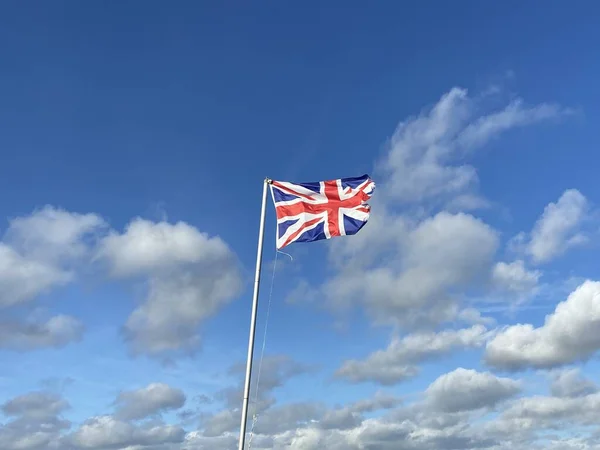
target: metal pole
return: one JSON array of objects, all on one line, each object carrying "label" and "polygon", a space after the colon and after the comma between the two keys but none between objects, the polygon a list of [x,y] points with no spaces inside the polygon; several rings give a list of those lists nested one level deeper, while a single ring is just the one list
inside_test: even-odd
[{"label": "metal pole", "polygon": [[268,179],[264,180],[263,192],[259,232],[254,285],[252,308],[249,338],[244,392],[239,440],[239,450],[244,450],[246,430],[248,405],[250,390],[250,385],[255,333],[259,291],[260,277],[262,261],[264,230],[266,211],[267,190],[268,186],[272,181]]}]

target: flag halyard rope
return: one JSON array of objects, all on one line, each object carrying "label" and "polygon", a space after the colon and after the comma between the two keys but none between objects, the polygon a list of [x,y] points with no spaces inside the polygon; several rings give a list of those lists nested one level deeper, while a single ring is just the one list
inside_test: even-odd
[{"label": "flag halyard rope", "polygon": [[270,314],[274,283],[279,251],[276,252],[271,280],[265,324],[261,353],[257,376],[257,381],[255,390],[254,407],[254,412],[252,418],[252,422],[248,442],[248,450],[251,450],[252,441],[254,434],[254,429],[258,419],[258,415],[257,411],[258,407],[258,401],[260,380],[264,356],[266,344],[267,333]]}]

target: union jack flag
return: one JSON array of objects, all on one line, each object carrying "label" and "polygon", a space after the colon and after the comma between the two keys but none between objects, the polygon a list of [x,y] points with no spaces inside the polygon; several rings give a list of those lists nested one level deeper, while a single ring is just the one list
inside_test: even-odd
[{"label": "union jack flag", "polygon": [[375,184],[367,174],[360,177],[344,178],[332,180],[306,183],[294,183],[274,180],[270,182],[271,192],[275,207],[277,219],[277,250],[295,242],[310,242],[339,236],[356,234],[368,221],[370,213],[370,206],[365,202],[371,197]]}]

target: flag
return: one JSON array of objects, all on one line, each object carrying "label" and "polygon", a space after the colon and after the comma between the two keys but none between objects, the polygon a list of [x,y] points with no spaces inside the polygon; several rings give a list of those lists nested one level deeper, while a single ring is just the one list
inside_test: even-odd
[{"label": "flag", "polygon": [[294,242],[310,242],[339,236],[356,234],[368,221],[370,213],[370,206],[365,202],[371,197],[375,184],[367,174],[363,176],[307,183],[295,183],[271,180],[270,186],[277,217],[277,249],[281,249]]}]

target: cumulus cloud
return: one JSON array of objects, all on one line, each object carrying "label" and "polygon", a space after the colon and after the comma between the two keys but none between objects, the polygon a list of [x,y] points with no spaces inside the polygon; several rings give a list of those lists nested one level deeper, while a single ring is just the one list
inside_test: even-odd
[{"label": "cumulus cloud", "polygon": [[[373,214],[369,224],[356,236],[330,243],[330,259],[336,272],[317,289],[305,284],[295,291],[294,299],[318,299],[335,311],[361,306],[376,325],[392,324],[410,335],[392,340],[388,348],[371,353],[363,360],[354,359],[343,363],[335,375],[351,382],[368,381],[390,385],[415,376],[418,372],[418,364],[458,349],[483,347],[495,335],[481,324],[494,323],[472,308],[462,309],[461,301],[467,292],[488,294],[490,287],[518,298],[535,292],[542,273],[528,268],[523,260],[497,262],[499,233],[488,224],[466,212],[491,205],[477,194],[477,170],[465,161],[471,152],[511,129],[557,118],[570,113],[556,105],[546,104],[527,106],[519,99],[498,110],[487,111],[481,99],[470,97],[464,89],[455,88],[446,94],[430,109],[399,124],[389,143],[387,152],[377,165],[378,195],[372,202]],[[506,437],[468,426],[468,417],[487,409],[499,407],[520,392],[521,384],[508,378],[462,369],[441,377],[429,387],[426,396],[427,411],[411,409],[400,417],[369,419],[343,408],[326,412],[316,424],[282,432],[264,443],[264,448],[291,448],[396,449],[400,441],[405,449],[488,448],[500,449]],[[439,331],[442,325],[457,320],[478,324],[469,329]]]},{"label": "cumulus cloud", "polygon": [[551,368],[588,359],[600,348],[600,335],[597,331],[600,327],[600,282],[587,280],[571,293],[566,300],[558,304],[553,313],[547,316],[543,325],[537,328],[529,324],[519,324],[507,327],[496,335],[486,346],[485,361],[493,367],[509,370],[518,370],[531,367],[538,368]]},{"label": "cumulus cloud", "polygon": [[503,412],[501,419],[513,424],[518,423],[528,424],[541,428],[550,428],[560,425],[596,425],[598,412],[600,414],[600,394],[594,393],[589,395],[574,397],[534,396],[521,398],[514,401],[512,405]]},{"label": "cumulus cloud", "polygon": [[556,203],[551,203],[546,206],[543,213],[534,226],[526,250],[535,263],[545,263],[564,253],[569,248],[586,242],[586,236],[580,232],[580,227],[587,214],[589,208],[587,199],[577,190],[569,189],[564,192]]},{"label": "cumulus cloud", "polygon": [[[290,379],[308,372],[313,368],[301,363],[285,355],[266,355],[263,360],[259,380],[257,371],[252,380],[250,395],[251,400],[250,409],[250,414],[256,414],[261,415],[276,403],[273,393],[274,390],[282,386]],[[236,386],[224,389],[217,393],[217,397],[224,402],[225,409],[212,413],[203,415],[201,420],[203,429],[202,435],[212,437],[234,430],[239,426],[240,414],[239,406],[243,395],[243,389],[245,364],[240,363],[231,367],[230,372],[239,376],[239,382]]]},{"label": "cumulus cloud", "polygon": [[[130,421],[107,415],[93,417],[86,420],[74,431],[68,432],[72,424],[60,417],[70,407],[69,403],[59,395],[44,391],[36,391],[15,397],[2,405],[2,412],[13,420],[0,426],[0,447],[9,450],[94,450],[123,449],[176,450],[183,447],[171,445],[183,443],[186,433],[181,427],[164,423],[148,422],[135,424]],[[149,395],[151,399],[141,399],[141,390],[128,392],[118,398],[119,412],[132,418],[141,418],[144,412],[150,413],[174,407],[180,400],[180,392],[173,392],[161,385],[155,384],[147,387],[144,391]]]},{"label": "cumulus cloud", "polygon": [[182,222],[174,224],[163,222],[156,223],[141,219],[134,219],[121,234],[113,232],[103,239],[97,252],[96,259],[107,263],[111,274],[116,277],[143,276],[147,281],[147,294],[144,302],[134,310],[125,324],[124,333],[133,353],[162,357],[177,351],[194,351],[200,343],[198,328],[204,320],[213,315],[241,291],[241,279],[234,254],[219,237],[210,237],[191,226]]},{"label": "cumulus cloud", "polygon": [[467,149],[480,147],[501,133],[514,128],[525,126],[571,114],[572,110],[568,109],[564,109],[555,104],[542,103],[528,108],[520,97],[511,102],[503,109],[478,118],[461,131],[458,137],[458,142],[460,146]]},{"label": "cumulus cloud", "polygon": [[495,287],[513,294],[520,295],[525,295],[533,293],[537,286],[542,273],[537,270],[527,270],[522,260],[516,260],[511,263],[499,262],[493,267],[492,274],[492,281]]},{"label": "cumulus cloud", "polygon": [[[211,237],[184,222],[174,224],[133,219],[122,234],[111,230],[100,216],[91,213],[81,214],[47,205],[29,215],[11,219],[0,245],[0,308],[15,307],[32,301],[55,288],[73,282],[89,262],[102,262],[108,267],[110,275],[116,278],[141,278],[146,280],[146,300],[134,310],[124,326],[124,335],[133,353],[163,356],[179,351],[194,351],[200,343],[198,328],[205,319],[211,316],[238,294],[242,285],[235,255],[219,237]],[[22,350],[46,347],[60,347],[81,337],[83,326],[77,319],[62,314],[44,321],[24,319],[4,320],[0,325],[0,346]]]},{"label": "cumulus cloud", "polygon": [[[541,273],[527,269],[524,261],[496,262],[499,234],[484,222],[465,212],[491,204],[477,194],[478,172],[465,161],[470,152],[511,129],[560,117],[570,112],[552,104],[526,106],[520,98],[496,110],[488,111],[480,98],[470,97],[465,89],[453,88],[428,110],[399,124],[378,167],[381,187],[370,224],[355,237],[330,243],[335,276],[319,288],[304,286],[299,296],[322,299],[332,308],[364,307],[375,323],[400,325],[410,332],[364,360],[346,361],[337,374],[351,381],[375,381],[389,385],[417,372],[419,363],[460,349],[486,346],[486,356],[501,367],[545,367],[592,354],[596,349],[593,299],[571,301],[579,307],[560,306],[542,327],[519,332],[508,326],[496,337],[482,325],[491,321],[472,308],[461,309],[462,293],[492,280],[494,286],[518,295],[535,289]],[[557,422],[590,424],[597,413],[597,395],[585,380],[566,373],[556,377],[551,387],[552,397],[511,399],[521,392],[519,381],[462,368],[438,377],[416,401],[407,405],[394,396],[381,394],[334,407],[323,402],[278,403],[275,392],[288,379],[306,372],[309,368],[284,357],[266,358],[256,403],[251,402],[251,412],[260,415],[252,447],[257,450],[361,450],[405,450],[454,449],[533,450],[553,448],[592,448],[593,438],[578,441],[569,436],[538,438],[534,432],[555,426]],[[54,287],[69,283],[77,276],[77,264],[94,249],[95,261],[104,264],[113,279],[142,281],[146,288],[143,300],[127,320],[123,332],[133,352],[155,356],[181,350],[191,351],[199,345],[198,327],[238,293],[241,283],[233,254],[221,238],[208,236],[189,224],[132,220],[124,230],[97,237],[106,224],[96,215],[78,215],[48,207],[31,220],[14,220],[0,246],[0,306],[22,305]],[[236,447],[242,382],[215,395],[224,408],[214,411],[214,404],[200,413],[200,430],[187,433],[178,425],[163,423],[160,413],[183,407],[185,393],[158,382],[141,389],[121,393],[115,402],[115,414],[92,417],[69,433],[70,424],[59,417],[69,405],[59,397],[29,395],[6,402],[2,408],[10,421],[0,427],[0,447],[9,450],[107,449],[164,450],[230,449]],[[566,224],[563,215],[586,210],[576,195],[565,193],[542,217],[525,243],[534,262],[546,261],[582,240],[579,224]],[[27,331],[12,324],[0,326],[0,341],[33,349],[41,342],[60,342],[69,322],[61,321],[38,321]],[[477,324],[470,328],[439,331],[439,325],[456,319]],[[506,408],[497,419],[483,416],[491,409]],[[243,363],[232,371],[243,376]],[[252,394],[256,393],[257,377],[253,378]],[[579,314],[581,305],[589,307],[586,314]],[[576,401],[590,412],[575,407]]]},{"label": "cumulus cloud", "polygon": [[131,391],[126,391],[119,394],[116,401],[117,408],[115,416],[119,418],[127,420],[138,419],[142,419],[160,413],[181,408],[185,404],[186,398],[185,394],[180,390],[163,383],[153,383],[143,388]]},{"label": "cumulus cloud", "polygon": [[[272,404],[260,411],[260,418],[256,423],[254,430],[255,435],[270,436],[292,430],[312,424],[317,427],[329,430],[337,430],[350,429],[359,425],[364,419],[366,413],[392,409],[400,404],[400,398],[381,392],[377,392],[373,397],[360,400],[340,407],[330,408],[323,402],[313,401],[277,404]],[[214,437],[233,430],[235,426],[239,426],[239,410],[230,410],[220,412],[219,419],[208,422],[203,434],[205,436]]]},{"label": "cumulus cloud", "polygon": [[30,215],[12,219],[5,236],[5,241],[22,254],[37,260],[57,262],[71,261],[86,255],[91,251],[91,245],[100,235],[107,225],[101,217],[92,213],[83,214],[71,212],[48,205],[43,208],[35,211]]},{"label": "cumulus cloud", "polygon": [[202,263],[221,260],[225,256],[229,256],[230,251],[227,245],[219,237],[211,237],[192,226],[183,222],[172,224],[165,222],[154,222],[138,218],[130,221],[122,235],[114,231],[103,239],[97,257],[109,261],[111,273],[115,276],[121,277],[165,271],[179,265]]},{"label": "cumulus cloud", "polygon": [[491,317],[483,316],[480,311],[472,307],[468,307],[463,309],[458,313],[457,318],[459,321],[471,324],[490,325],[494,325],[497,321]]},{"label": "cumulus cloud", "polygon": [[[325,403],[313,401],[277,404],[272,403],[256,411],[258,419],[253,430],[253,448],[271,448],[288,441],[278,440],[277,435],[285,436],[294,431],[307,427],[312,427],[332,433],[336,430],[349,430],[359,426],[365,419],[365,414],[380,411],[391,410],[401,404],[401,400],[397,397],[378,391],[373,397],[360,400],[335,408],[328,407]],[[194,434],[192,441],[198,444],[201,448],[219,437],[223,438],[236,430],[239,426],[240,412],[236,409],[228,409],[211,416],[203,425],[203,431]]]},{"label": "cumulus cloud", "polygon": [[[596,438],[581,427],[593,427],[597,422],[599,400],[596,392],[576,396],[554,397],[540,396],[513,398],[521,392],[521,382],[495,376],[489,373],[459,368],[436,379],[415,402],[403,403],[396,397],[382,392],[344,405],[332,407],[320,402],[274,403],[259,415],[251,448],[258,450],[319,450],[323,448],[343,450],[352,449],[397,450],[399,441],[407,450],[428,450],[432,448],[443,450],[479,450],[489,448],[493,450],[559,449],[568,448],[594,448]],[[92,417],[71,432],[67,432],[69,423],[52,422],[54,415],[64,411],[66,403],[59,397],[47,397],[27,394],[4,405],[4,409],[18,419],[0,428],[0,445],[9,450],[87,449],[102,450],[121,448],[141,450],[225,450],[236,446],[240,411],[231,413],[237,417],[233,429],[215,429],[210,433],[200,430],[187,433],[177,425],[154,421],[137,424],[107,415]],[[566,424],[577,427],[578,433],[576,437],[565,428]],[[561,426],[561,436],[549,436],[548,432]],[[37,417],[37,424],[43,423],[44,427],[30,428],[35,421],[30,417]],[[17,425],[29,413],[29,423]],[[492,416],[488,414],[492,409],[499,413]],[[374,418],[366,415],[378,411]]]},{"label": "cumulus cloud", "polygon": [[59,315],[51,317],[47,320],[8,320],[0,321],[0,348],[23,351],[44,348],[60,348],[70,343],[81,340],[84,330],[84,325],[80,320],[66,315]]},{"label": "cumulus cloud", "polygon": [[414,450],[422,450],[434,448],[443,450],[458,449],[481,449],[490,447],[498,442],[481,434],[462,423],[433,427],[425,425],[419,417],[406,417],[396,420],[390,415],[379,418],[362,419],[354,426],[343,429],[329,429],[313,425],[301,427],[271,436],[269,439],[257,439],[257,448],[262,450],[267,448],[276,449],[315,450],[323,448],[341,450],[351,449],[352,450],[368,449],[387,450],[397,449],[400,442],[403,449]]},{"label": "cumulus cloud", "polygon": [[49,205],[28,215],[12,219],[0,245],[0,307],[8,307],[28,302],[55,287],[65,285],[74,279],[73,265],[83,258],[89,250],[88,240],[104,227],[104,222],[98,215],[72,213]]},{"label": "cumulus cloud", "polygon": [[240,281],[236,270],[224,261],[215,261],[215,265],[205,270],[189,270],[149,279],[147,296],[144,303],[133,311],[125,324],[124,333],[132,351],[136,354],[146,353],[154,357],[180,350],[192,351],[199,346],[201,340],[197,329],[203,321],[216,313],[220,307],[229,302],[239,291]]},{"label": "cumulus cloud", "polygon": [[53,417],[59,414],[69,408],[69,404],[66,400],[55,394],[49,392],[37,391],[21,395],[9,400],[2,405],[2,410],[5,415],[10,416],[18,416],[30,418],[44,418]]},{"label": "cumulus cloud", "polygon": [[401,399],[378,390],[372,398],[368,398],[354,402],[342,407],[328,410],[324,412],[318,422],[318,427],[332,430],[336,429],[340,430],[351,429],[359,425],[365,419],[363,414],[383,410],[388,410],[396,407],[401,404]]},{"label": "cumulus cloud", "polygon": [[70,427],[70,422],[61,418],[61,414],[70,407],[68,402],[59,396],[50,392],[39,391],[21,395],[7,401],[2,406],[2,412],[12,420],[0,425],[0,448],[8,450],[41,450],[60,449],[60,442],[64,431]]},{"label": "cumulus cloud", "polygon": [[260,416],[260,420],[256,422],[255,431],[258,434],[274,434],[288,431],[317,420],[321,417],[326,409],[323,405],[318,402],[312,402],[300,402],[288,404],[274,405],[263,412]]},{"label": "cumulus cloud", "polygon": [[[413,450],[439,449],[444,450],[456,449],[479,450],[489,448],[494,450],[557,449],[578,448],[593,449],[597,441],[592,433],[587,433],[580,426],[594,426],[598,408],[597,393],[576,399],[536,396],[532,397],[512,398],[520,392],[521,384],[517,381],[471,370],[459,369],[439,377],[426,391],[424,401],[395,407],[373,419],[359,416],[340,415],[339,426],[328,427],[325,419],[343,410],[330,410],[323,418],[277,433],[259,434],[254,437],[253,447],[261,450],[278,449],[316,450],[321,448],[390,450],[399,448]],[[190,448],[201,448],[209,442],[200,433],[189,437]],[[578,426],[577,436],[564,428],[564,424]],[[210,448],[223,449],[214,436]],[[557,428],[561,429],[561,436],[548,435]],[[492,408],[500,413],[494,416],[487,415]],[[222,442],[232,434],[220,436]]]},{"label": "cumulus cloud", "polygon": [[464,162],[472,152],[508,130],[562,117],[572,112],[553,104],[525,105],[522,99],[517,98],[504,107],[490,109],[485,96],[470,96],[466,89],[455,87],[441,97],[436,104],[417,115],[400,122],[388,144],[385,155],[378,161],[376,169],[380,194],[372,201],[373,213],[368,225],[357,236],[330,243],[330,257],[338,272],[317,291],[305,288],[298,292],[311,293],[310,298],[323,298],[333,310],[343,310],[356,305],[363,306],[376,323],[392,323],[411,328],[430,327],[452,320],[460,313],[456,294],[467,286],[474,287],[492,275],[496,283],[510,289],[531,289],[540,273],[528,271],[517,262],[493,265],[498,243],[498,233],[491,226],[463,211],[489,205],[476,192],[478,179],[476,169]]},{"label": "cumulus cloud", "polygon": [[51,288],[69,283],[72,279],[72,274],[55,265],[33,259],[26,258],[4,243],[0,243],[0,307],[9,307],[30,301],[39,295],[48,292]]},{"label": "cumulus cloud", "polygon": [[363,360],[348,360],[336,371],[336,376],[353,382],[374,381],[387,386],[415,376],[419,373],[418,363],[436,358],[457,349],[482,347],[489,337],[489,331],[482,325],[476,325],[468,329],[448,330],[436,333],[431,332],[410,334],[400,339],[395,337],[385,350],[376,351]]},{"label": "cumulus cloud", "polygon": [[0,245],[0,307],[12,306],[30,301],[54,287],[67,284],[74,279],[73,267],[89,250],[88,240],[102,230],[106,223],[96,214],[81,214],[69,212],[49,205],[28,215],[12,219]]},{"label": "cumulus cloud", "polygon": [[99,450],[116,448],[150,448],[164,444],[174,444],[183,442],[186,432],[180,427],[172,425],[151,425],[147,424],[141,425],[135,425],[128,422],[121,421],[111,416],[98,416],[88,420],[67,439],[77,449]]},{"label": "cumulus cloud", "polygon": [[443,196],[451,198],[460,194],[477,183],[478,179],[476,169],[470,165],[458,163],[466,152],[482,146],[492,139],[511,129],[561,117],[571,112],[553,104],[541,104],[527,107],[521,99],[516,99],[502,109],[480,114],[483,105],[480,98],[469,97],[466,89],[455,87],[441,97],[433,107],[416,117],[412,117],[399,124],[390,141],[388,155],[379,165],[386,177],[386,191],[393,199],[405,202],[422,202],[431,198]]},{"label": "cumulus cloud", "polygon": [[[256,388],[256,384],[260,382],[260,395],[269,395],[273,390],[282,386],[291,378],[310,372],[313,368],[312,366],[299,362],[284,354],[273,354],[264,356],[260,372],[260,381],[257,376],[253,378],[252,390]],[[243,386],[246,362],[241,362],[234,365],[230,368],[230,373],[239,377],[239,383],[237,387],[233,389],[226,389],[220,392],[227,405],[238,405],[243,391]]]},{"label": "cumulus cloud", "polygon": [[[85,261],[91,250],[91,245],[105,226],[103,219],[94,214],[84,214],[74,213],[50,206],[46,206],[28,215],[11,219],[0,244],[0,308],[8,308],[21,307],[32,302],[40,295],[49,293],[53,289],[70,283],[75,280],[78,266]],[[11,318],[7,314],[0,323],[0,347],[21,351],[49,347],[59,348],[69,343],[80,339],[84,330],[83,324],[76,318],[60,314],[45,320],[34,318],[26,311],[21,311],[21,315]]]},{"label": "cumulus cloud", "polygon": [[551,392],[554,397],[583,397],[597,392],[598,388],[596,384],[582,376],[579,368],[571,368],[571,369],[560,371],[555,375],[551,385]]},{"label": "cumulus cloud", "polygon": [[486,224],[472,216],[464,213],[454,214],[442,212],[421,222],[409,232],[393,260],[387,259],[385,265],[370,268],[358,267],[346,267],[324,285],[323,291],[330,303],[337,305],[362,304],[376,321],[386,323],[393,322],[412,327],[440,323],[454,318],[458,311],[451,295],[451,290],[468,284],[484,276],[487,268],[491,266],[493,256],[498,246],[498,237],[496,232]]},{"label": "cumulus cloud", "polygon": [[419,367],[413,365],[383,364],[372,367],[368,364],[374,360],[383,358],[386,350],[376,352],[364,361],[356,360],[351,360],[345,361],[341,367],[336,372],[337,378],[343,378],[355,383],[370,381],[374,381],[383,385],[392,385],[408,379],[413,378],[419,374]]},{"label": "cumulus cloud", "polygon": [[427,399],[438,409],[445,412],[455,412],[466,411],[495,406],[496,404],[513,396],[520,392],[520,383],[509,378],[500,378],[488,372],[482,372],[461,368],[457,368],[452,372],[442,375],[431,384],[425,392]]}]

